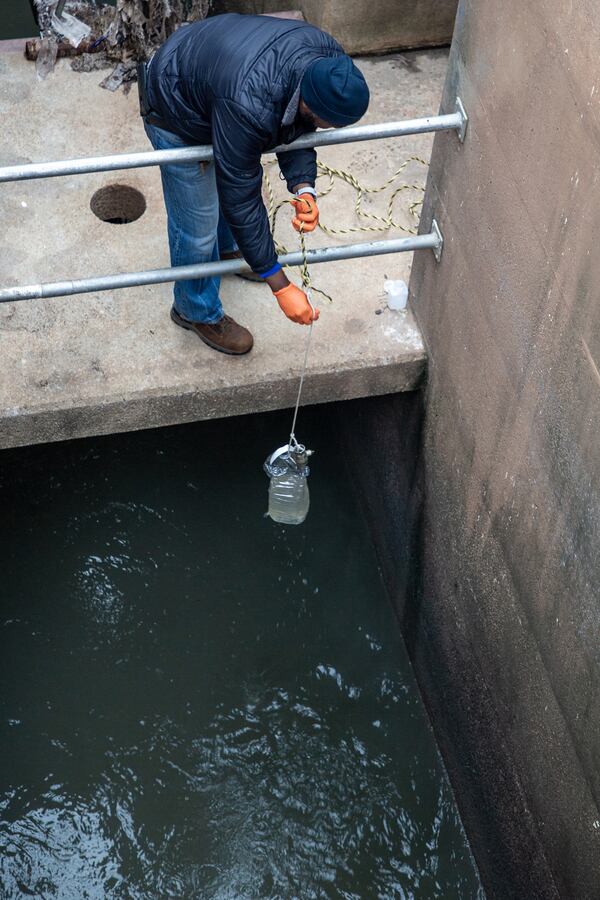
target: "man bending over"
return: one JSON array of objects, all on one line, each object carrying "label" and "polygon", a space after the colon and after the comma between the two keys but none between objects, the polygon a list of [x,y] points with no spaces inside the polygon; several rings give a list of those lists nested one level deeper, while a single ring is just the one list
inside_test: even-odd
[{"label": "man bending over", "polygon": [[[262,198],[261,154],[317,128],[349,125],[359,120],[368,108],[369,90],[361,73],[333,37],[309,24],[266,16],[225,14],[178,29],[146,65],[146,85],[141,87],[146,132],[155,150],[213,143],[214,158],[210,163],[169,164],[160,167],[167,214],[171,264],[177,266],[243,257],[257,276],[269,285],[286,317],[305,326],[318,316],[302,290],[288,281],[279,263]],[[236,355],[247,353],[253,346],[252,334],[224,313],[219,295],[219,277],[176,282],[171,317],[176,324],[190,330],[213,349]],[[314,149],[278,152],[279,167],[291,193],[295,195],[293,226],[311,232],[318,223],[315,184],[317,169]]]}]

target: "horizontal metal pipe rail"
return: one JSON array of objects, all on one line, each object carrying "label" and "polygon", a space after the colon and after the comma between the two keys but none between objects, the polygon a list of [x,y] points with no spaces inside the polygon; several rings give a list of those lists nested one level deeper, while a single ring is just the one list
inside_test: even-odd
[{"label": "horizontal metal pipe rail", "polygon": [[[23,300],[54,297],[91,292],[97,292],[122,288],[215,276],[229,275],[251,270],[243,260],[232,260],[136,272],[92,277],[83,279],[0,289],[0,303]],[[307,262],[311,264],[424,249],[432,249],[437,256],[441,252],[443,239],[434,220],[431,233],[417,236],[311,250],[307,251]],[[285,266],[300,266],[303,262],[303,255],[299,251],[279,256],[280,263]]]},{"label": "horizontal metal pipe rail", "polygon": [[[148,151],[57,161],[0,167],[0,182],[6,182],[137,168],[179,162],[209,161],[213,156],[212,146],[208,145],[170,150]],[[467,122],[467,118],[461,102],[457,100],[456,112],[449,114],[381,124],[356,126],[322,131],[304,135],[292,143],[279,146],[270,152],[276,153],[305,148],[332,145],[449,130],[456,130],[460,139],[463,140]]]},{"label": "horizontal metal pipe rail", "polygon": [[[244,261],[225,261],[48,283],[43,283],[0,289],[0,303],[103,291],[136,286],[235,274],[250,269]],[[51,177],[110,171],[174,163],[212,160],[213,152],[211,145],[171,150],[151,151],[0,167],[0,183]],[[327,130],[304,135],[293,143],[275,148],[274,153],[309,147],[315,147],[449,130],[456,130],[460,142],[464,140],[468,119],[462,103],[458,97],[454,113],[395,122]],[[306,255],[309,264],[430,248],[439,262],[444,240],[437,224],[433,219],[430,233],[418,236],[311,250]],[[304,261],[301,252],[284,254],[278,259],[284,266],[300,266]]]}]

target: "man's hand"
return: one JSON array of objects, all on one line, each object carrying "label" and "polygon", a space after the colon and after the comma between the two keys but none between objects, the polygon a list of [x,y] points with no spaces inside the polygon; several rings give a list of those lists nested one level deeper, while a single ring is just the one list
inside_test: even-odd
[{"label": "man's hand", "polygon": [[289,283],[284,287],[273,292],[280,307],[284,313],[290,320],[302,325],[310,325],[312,321],[316,321],[319,317],[319,312],[317,308],[313,309],[305,293],[293,283]]},{"label": "man's hand", "polygon": [[311,232],[316,228],[319,220],[319,212],[316,200],[311,194],[307,193],[301,194],[290,201],[295,209],[296,215],[292,220],[293,227],[298,231]]}]

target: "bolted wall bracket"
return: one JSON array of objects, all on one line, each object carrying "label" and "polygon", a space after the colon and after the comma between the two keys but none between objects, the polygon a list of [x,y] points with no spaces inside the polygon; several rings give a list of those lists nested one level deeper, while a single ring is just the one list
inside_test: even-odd
[{"label": "bolted wall bracket", "polygon": [[434,217],[431,226],[431,234],[435,236],[437,240],[435,245],[432,248],[436,262],[440,263],[443,247],[443,236],[437,222]]},{"label": "bolted wall bracket", "polygon": [[465,139],[468,123],[468,117],[460,97],[457,97],[455,107],[455,112],[460,116],[461,122],[457,130],[457,135],[460,142],[463,143]]}]

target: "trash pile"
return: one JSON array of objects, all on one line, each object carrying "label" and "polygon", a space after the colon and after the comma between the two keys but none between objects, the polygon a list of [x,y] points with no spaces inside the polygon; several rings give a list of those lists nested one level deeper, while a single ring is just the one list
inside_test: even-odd
[{"label": "trash pile", "polygon": [[112,72],[103,79],[101,86],[113,92],[124,84],[126,91],[136,78],[137,62],[148,58],[179,26],[205,18],[212,0],[117,0],[116,8],[98,0],[33,0],[41,38],[26,43],[26,57],[35,61],[38,76],[43,79],[53,70],[57,57],[73,57],[72,68],[79,71],[111,68]]}]

